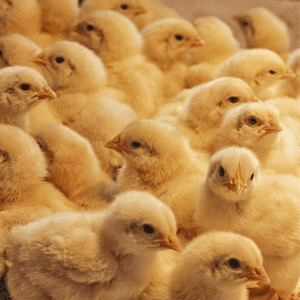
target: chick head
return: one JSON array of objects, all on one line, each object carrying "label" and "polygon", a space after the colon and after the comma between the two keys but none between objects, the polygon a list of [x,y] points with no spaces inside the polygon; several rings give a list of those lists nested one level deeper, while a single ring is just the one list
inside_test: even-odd
[{"label": "chick head", "polygon": [[15,66],[9,67],[0,70],[0,102],[1,116],[24,114],[45,99],[51,99],[56,98],[56,94],[50,89],[45,79],[35,70],[28,67]]},{"label": "chick head", "polygon": [[79,91],[83,92],[88,91],[92,91],[106,86],[107,80],[106,71],[100,59],[89,49],[75,42],[65,41],[59,41],[45,49],[42,53],[34,57],[32,61],[39,65],[43,66],[47,74],[47,79],[51,88],[55,91]]},{"label": "chick head", "polygon": [[243,50],[238,52],[222,63],[217,72],[216,77],[226,77],[231,76],[240,78],[246,81],[255,93],[259,92],[276,83],[283,79],[295,78],[295,74],[287,66],[280,56],[268,49],[249,49],[247,50]]},{"label": "chick head", "polygon": [[240,201],[249,198],[254,190],[258,179],[259,165],[259,161],[250,149],[235,147],[228,147],[218,152],[211,157],[209,170],[206,179],[206,184],[211,191],[220,196],[227,201]]},{"label": "chick head", "polygon": [[[260,251],[253,241],[240,235],[229,232],[223,232],[211,231],[196,238],[186,247],[182,253],[171,277],[171,284],[174,295],[179,294],[180,290],[193,291],[196,297],[208,292],[212,289],[219,290],[221,294],[232,294],[242,288],[246,288],[248,284],[254,281],[258,281],[261,283],[269,283],[269,278],[264,269],[262,256]],[[206,292],[202,289],[208,288]],[[188,298],[192,300],[197,298]]]},{"label": "chick head", "polygon": [[124,252],[131,253],[139,253],[139,255],[145,251],[151,251],[166,248],[173,249],[180,252],[180,248],[176,235],[177,227],[174,215],[170,208],[149,193],[145,192],[131,191],[118,195],[115,200],[105,212],[104,227],[108,229],[107,234],[114,237]]},{"label": "chick head", "polygon": [[141,32],[144,38],[144,52],[152,59],[160,64],[167,62],[171,62],[183,59],[185,54],[195,47],[203,46],[204,42],[200,39],[196,30],[190,22],[179,18],[165,18],[153,22],[147,25]]},{"label": "chick head", "polygon": [[73,30],[79,34],[83,44],[94,51],[98,55],[99,55],[105,64],[124,59],[136,54],[141,53],[143,45],[143,40],[141,35],[136,27],[129,19],[117,12],[108,10],[99,10],[89,15],[76,26]]},{"label": "chick head", "polygon": [[27,188],[36,184],[48,176],[46,165],[45,158],[34,138],[27,134],[21,129],[17,127],[3,124],[0,124],[0,188],[1,200],[5,200],[5,198],[10,196],[15,193],[22,193]]},{"label": "chick head", "polygon": [[202,123],[206,123],[210,127],[212,123],[220,126],[226,112],[232,108],[243,103],[252,102],[259,102],[259,99],[255,96],[253,92],[246,82],[238,78],[230,77],[222,77],[224,78],[219,78],[199,86],[195,91],[188,104],[187,104],[185,117],[186,121],[193,130],[199,131],[204,127]]},{"label": "chick head", "polygon": [[104,146],[115,150],[121,153],[126,160],[127,164],[139,171],[143,171],[148,172],[152,171],[157,174],[155,177],[164,176],[167,174],[172,174],[178,166],[184,163],[185,157],[190,149],[187,141],[176,128],[162,122],[155,120],[138,120],[132,122],[124,128],[124,130]]}]

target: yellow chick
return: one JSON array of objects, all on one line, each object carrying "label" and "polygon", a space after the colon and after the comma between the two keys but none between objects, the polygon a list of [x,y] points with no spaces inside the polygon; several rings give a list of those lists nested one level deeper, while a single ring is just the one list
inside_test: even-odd
[{"label": "yellow chick", "polygon": [[[223,122],[223,119],[227,111],[234,107],[243,103],[259,101],[246,82],[238,78],[230,77],[225,77],[223,78],[219,78],[194,88],[193,94],[190,99],[184,102],[181,114],[178,115],[175,122],[171,119],[171,124],[175,125],[188,139],[193,150],[200,151],[206,151],[210,152],[213,143]],[[158,119],[163,120],[164,117]]]},{"label": "yellow chick", "polygon": [[45,99],[52,99],[56,98],[56,94],[51,90],[46,81],[37,71],[28,67],[15,66],[9,67],[0,70],[0,123],[3,123],[18,126],[27,132],[30,126],[27,113]]},{"label": "yellow chick", "polygon": [[105,211],[96,213],[68,213],[58,214],[30,224],[13,228],[10,234],[7,253],[11,266],[8,271],[7,278],[8,290],[14,299],[31,300],[35,299],[45,300],[50,298],[54,300],[78,300],[87,299],[91,300],[104,299],[117,300],[137,299],[150,282],[151,276],[157,263],[159,251],[165,248],[169,249],[180,250],[176,234],[176,222],[172,211],[164,204],[148,193],[133,191],[119,195],[116,199]]},{"label": "yellow chick", "polygon": [[261,8],[253,8],[248,11],[238,15],[234,16],[233,19],[237,21],[245,36],[248,48],[263,48],[271,50],[278,54],[285,61],[287,61],[289,56],[290,42],[289,30],[287,26],[284,21],[279,18],[270,11],[268,9],[260,7]]},{"label": "yellow chick", "polygon": [[136,27],[129,19],[115,11],[103,10],[99,10],[89,16],[77,25],[76,29],[83,44],[95,52],[101,59],[107,71],[108,81],[108,86],[120,90],[125,94],[125,98],[118,98],[117,100],[126,104],[133,108],[140,118],[148,118],[153,116],[156,112],[159,105],[164,101],[163,96],[163,91],[161,85],[165,75],[155,66],[147,61],[146,57],[142,53],[143,39]]},{"label": "yellow chick", "polygon": [[107,206],[118,192],[117,183],[111,184],[111,180],[107,174],[100,168],[98,160],[89,142],[84,138],[72,130],[65,126],[56,124],[47,124],[31,134],[36,139],[47,159],[49,173],[48,180],[52,183],[72,201],[81,206],[91,209],[101,209]]},{"label": "yellow chick", "polygon": [[174,127],[156,120],[138,120],[131,123],[119,134],[116,137],[106,144],[106,147],[113,149],[121,153],[125,160],[125,164],[121,169],[118,175],[117,180],[121,192],[132,190],[138,190],[150,192],[170,207],[175,215],[179,230],[185,238],[189,239],[193,237],[195,233],[195,228],[193,224],[192,218],[195,206],[195,200],[198,193],[198,188],[199,180],[205,176],[207,167],[205,157],[198,157],[190,148],[188,141]]},{"label": "yellow chick", "polygon": [[103,147],[105,144],[133,120],[138,119],[133,110],[128,106],[112,99],[106,98],[100,94],[106,89],[107,78],[105,69],[100,59],[90,50],[75,42],[61,41],[52,45],[46,49],[34,59],[35,62],[44,66],[49,79],[48,82],[57,94],[58,98],[51,102],[63,124],[66,125],[87,139],[91,143],[96,154],[101,163],[101,167],[114,178],[115,169],[123,164],[123,158],[116,152]]},{"label": "yellow chick", "polygon": [[225,22],[214,16],[207,16],[198,18],[193,22],[198,34],[205,42],[202,46],[194,49],[191,55],[191,59],[193,64],[188,70],[186,76],[186,86],[189,88],[214,79],[216,74],[215,74],[218,67],[221,63],[240,50],[239,42],[235,38],[232,30]]},{"label": "yellow chick", "polygon": [[216,77],[237,77],[242,79],[247,82],[255,94],[258,95],[258,93],[281,80],[293,78],[296,76],[293,72],[285,63],[282,58],[272,51],[267,49],[248,49],[246,50],[241,50],[229,58],[220,65],[216,72]]},{"label": "yellow chick", "polygon": [[185,88],[185,81],[186,73],[188,69],[188,65],[185,57],[187,53],[196,47],[202,46],[205,43],[200,39],[196,30],[192,24],[186,20],[178,18],[165,18],[153,22],[146,26],[141,33],[144,38],[144,52],[152,63],[159,67],[163,71],[166,78],[164,89],[164,93],[167,98],[172,97],[183,89]]},{"label": "yellow chick", "polygon": [[220,130],[215,141],[212,146],[213,152],[229,146],[239,146],[251,149],[259,158],[263,169],[269,169],[278,173],[287,174],[300,175],[300,165],[299,167],[300,156],[299,145],[292,132],[280,122],[278,109],[273,105],[262,102],[263,103],[251,103],[243,104],[230,110],[226,115]]},{"label": "yellow chick", "polygon": [[300,195],[299,180],[292,176],[274,175],[259,172],[259,163],[256,157],[248,148],[229,147],[222,150],[213,155],[210,162],[210,167],[205,180],[201,185],[196,205],[195,222],[205,230],[224,230],[243,235],[253,240],[262,252],[264,262],[263,265],[270,279],[270,284],[277,292],[280,299],[289,300],[300,275],[299,263],[300,255],[300,238],[299,234],[300,226],[300,212],[299,201]]},{"label": "yellow chick", "polygon": [[243,236],[229,232],[215,231],[211,231],[196,238],[186,247],[179,257],[178,262],[171,273],[169,281],[169,295],[161,299],[177,300],[181,299],[214,300],[249,300],[247,286],[256,282],[259,284],[266,284],[270,281],[263,266],[263,259],[260,250],[252,240]]}]

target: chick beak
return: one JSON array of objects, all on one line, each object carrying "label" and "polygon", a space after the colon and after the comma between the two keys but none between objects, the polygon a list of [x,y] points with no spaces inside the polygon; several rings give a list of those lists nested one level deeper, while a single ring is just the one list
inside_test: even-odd
[{"label": "chick beak", "polygon": [[121,153],[124,151],[128,153],[128,152],[121,141],[120,142],[120,137],[121,133],[119,134],[106,144],[105,147],[109,148]]},{"label": "chick beak", "polygon": [[269,124],[263,127],[261,130],[265,130],[266,131],[266,135],[269,134],[278,132],[283,131],[283,130],[282,126],[278,123],[274,123],[276,124]]},{"label": "chick beak", "polygon": [[259,284],[261,286],[269,284],[270,282],[269,276],[267,274],[263,266],[260,266],[256,268],[248,267],[247,265],[246,270],[246,274],[242,276],[246,278],[250,281],[257,281]]},{"label": "chick beak", "polygon": [[288,68],[285,73],[281,78],[282,80],[287,79],[291,79],[296,77],[295,73],[290,69]]},{"label": "chick beak", "polygon": [[160,247],[165,248],[172,249],[176,251],[181,252],[181,250],[177,237],[172,235],[170,235],[165,239],[161,240],[159,243]]},{"label": "chick beak", "polygon": [[206,43],[201,39],[199,38],[194,37],[196,38],[193,38],[190,42],[190,46],[192,47],[196,47],[201,46]]},{"label": "chick beak", "polygon": [[71,31],[74,32],[78,33],[79,34],[84,34],[84,32],[83,28],[81,24],[78,24],[74,27],[73,27]]},{"label": "chick beak", "polygon": [[140,7],[136,7],[138,8],[135,8],[133,12],[135,14],[133,15],[138,15],[143,14],[147,12],[144,8]]},{"label": "chick beak", "polygon": [[44,86],[43,91],[42,91],[35,95],[35,98],[36,96],[39,100],[48,99],[53,99],[57,98],[57,96],[54,91],[49,88],[48,86]]},{"label": "chick beak", "polygon": [[250,101],[248,102],[261,102],[259,98],[258,98],[253,94],[249,99]]},{"label": "chick beak", "polygon": [[38,54],[40,55],[35,56],[32,60],[32,62],[33,62],[39,65],[46,66],[44,67],[50,66],[50,65],[45,56],[43,53]]},{"label": "chick beak", "polygon": [[241,167],[240,164],[236,174],[236,177],[233,178],[230,183],[227,184],[227,187],[238,195],[242,194],[242,193],[247,186],[244,179],[243,178],[241,172]]}]

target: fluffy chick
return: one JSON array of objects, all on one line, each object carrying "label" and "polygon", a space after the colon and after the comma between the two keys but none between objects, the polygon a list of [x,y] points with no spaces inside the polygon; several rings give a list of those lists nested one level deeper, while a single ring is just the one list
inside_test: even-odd
[{"label": "fluffy chick", "polygon": [[129,19],[115,11],[101,10],[90,15],[77,25],[76,29],[83,44],[95,52],[101,59],[106,67],[108,78],[108,86],[122,91],[126,94],[124,98],[116,99],[121,102],[125,103],[133,108],[140,118],[147,118],[151,117],[156,113],[157,107],[163,100],[163,92],[161,85],[164,79],[163,73],[155,66],[147,61],[146,57],[142,53],[143,40],[141,35],[134,24]]},{"label": "fluffy chick", "polygon": [[213,152],[228,146],[239,146],[251,149],[259,158],[263,169],[271,169],[278,173],[291,174],[299,176],[300,172],[299,168],[300,154],[298,143],[293,133],[286,127],[280,124],[278,109],[274,105],[263,103],[255,103],[243,104],[229,111],[226,115],[220,130],[215,141],[212,146]]},{"label": "fluffy chick", "polygon": [[247,44],[248,48],[263,48],[271,50],[281,56],[284,61],[287,61],[289,55],[290,43],[290,39],[288,27],[283,20],[279,18],[267,9],[261,7],[259,8],[254,8],[250,10],[239,15],[234,16],[233,19],[237,21],[241,28],[246,39]]},{"label": "fluffy chick", "polygon": [[179,229],[183,236],[189,239],[195,234],[195,228],[193,224],[192,218],[194,211],[195,201],[198,191],[198,185],[201,179],[205,176],[206,168],[206,162],[203,157],[199,157],[191,150],[188,142],[174,127],[156,120],[138,120],[131,123],[119,134],[116,137],[106,144],[106,147],[113,149],[121,153],[125,160],[125,164],[121,169],[117,178],[121,192],[131,190],[138,190],[150,192],[170,207],[175,215]]},{"label": "fluffy chick", "polygon": [[241,50],[222,63],[216,72],[216,77],[225,77],[231,76],[240,78],[247,82],[256,95],[263,90],[280,81],[280,80],[294,78],[295,74],[287,66],[280,56],[279,56],[273,51],[266,49],[249,49],[245,50]]},{"label": "fluffy chick", "polygon": [[36,63],[41,64],[45,67],[48,77],[49,84],[57,94],[58,98],[51,102],[63,124],[71,128],[89,140],[97,156],[101,163],[102,168],[113,176],[116,168],[123,164],[123,160],[120,155],[111,150],[104,148],[104,145],[128,124],[137,117],[131,107],[100,95],[106,87],[107,78],[105,69],[100,59],[90,50],[75,42],[61,41],[52,45],[46,49],[34,59]]},{"label": "fluffy chick", "polygon": [[299,267],[300,251],[299,227],[300,213],[299,200],[300,194],[299,181],[291,176],[264,174],[259,173],[259,163],[256,157],[248,148],[229,147],[218,152],[211,158],[210,167],[205,180],[201,186],[196,206],[195,221],[198,225],[207,230],[226,230],[243,235],[253,240],[262,252],[264,261],[264,267],[271,281],[271,287],[276,290],[281,299],[290,299],[290,295],[295,287],[300,273]]},{"label": "fluffy chick", "polygon": [[40,128],[32,134],[39,144],[47,159],[49,173],[48,180],[52,183],[72,201],[81,206],[91,209],[101,209],[107,206],[118,192],[117,184],[109,184],[111,181],[108,175],[100,168],[98,160],[89,142],[84,138],[72,130],[65,126],[56,124],[49,124]]},{"label": "fluffy chick", "polygon": [[[157,261],[158,251],[164,248],[179,250],[178,241],[176,235],[176,223],[172,211],[165,205],[148,193],[132,191],[119,195],[109,208],[103,212],[97,213],[71,213],[59,214],[25,226],[16,227],[10,232],[8,248],[8,259],[12,264],[7,275],[7,285],[12,297],[17,299],[21,298],[25,300],[36,299],[79,300],[86,299],[137,299],[149,283]],[[88,247],[82,247],[83,243]]]},{"label": "fluffy chick", "polygon": [[166,78],[166,81],[164,89],[164,93],[167,98],[172,97],[180,91],[185,88],[185,79],[188,66],[185,57],[187,53],[196,47],[202,46],[204,42],[199,38],[196,30],[192,24],[186,20],[178,18],[165,18],[153,22],[146,26],[141,33],[144,38],[144,52],[151,61],[163,71]]},{"label": "fluffy chick", "polygon": [[221,63],[237,52],[240,48],[239,42],[235,38],[232,30],[225,22],[214,16],[206,16],[198,18],[193,22],[198,34],[205,42],[202,46],[194,49],[191,55],[191,60],[194,65],[189,68],[186,75],[186,86],[190,88],[194,86],[214,79],[216,74],[216,70]]},{"label": "fluffy chick", "polygon": [[203,300],[207,299],[214,300],[248,300],[248,295],[247,285],[252,284],[254,280],[263,283],[268,283],[269,279],[264,269],[262,256],[260,251],[253,241],[240,235],[229,232],[221,232],[213,231],[204,234],[194,239],[185,249],[181,254],[178,263],[173,270],[170,277],[169,296],[169,300],[190,299],[194,299]]},{"label": "fluffy chick", "polygon": [[257,102],[259,101],[246,82],[238,78],[230,77],[223,77],[201,85],[194,89],[192,97],[183,104],[182,112],[177,119],[175,125],[189,140],[192,149],[199,151],[211,151],[212,144],[214,141],[222,124],[226,112],[237,105],[248,102]]},{"label": "fluffy chick", "polygon": [[0,112],[0,122],[3,123],[19,126],[27,132],[29,123],[28,118],[26,114],[43,100],[56,98],[56,94],[51,90],[46,81],[36,70],[28,67],[15,66],[13,67],[8,67],[0,70]]}]

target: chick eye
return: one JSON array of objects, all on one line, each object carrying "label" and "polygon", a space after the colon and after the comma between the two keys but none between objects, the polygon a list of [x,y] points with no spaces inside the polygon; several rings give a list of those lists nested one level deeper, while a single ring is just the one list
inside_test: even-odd
[{"label": "chick eye", "polygon": [[275,74],[276,72],[272,70],[270,70],[269,73],[271,74]]},{"label": "chick eye", "polygon": [[250,178],[251,182],[252,181],[254,177],[254,173],[253,173]]},{"label": "chick eye", "polygon": [[181,35],[175,35],[175,39],[178,40],[182,40],[183,38],[183,36]]},{"label": "chick eye", "polygon": [[147,224],[146,224],[144,225],[143,226],[143,231],[148,234],[153,234],[154,232],[154,228],[151,226]]},{"label": "chick eye", "polygon": [[257,124],[257,120],[253,117],[252,117],[248,119],[248,124],[252,126],[255,126]]},{"label": "chick eye", "polygon": [[90,25],[87,25],[86,29],[87,27],[87,30],[91,31],[94,30],[94,26]]},{"label": "chick eye", "polygon": [[1,151],[0,149],[0,163],[2,163],[8,160],[8,155],[5,151]]},{"label": "chick eye", "polygon": [[20,87],[23,91],[27,91],[30,90],[30,86],[27,84],[21,84]]},{"label": "chick eye", "polygon": [[223,167],[221,166],[219,169],[219,173],[220,177],[224,177],[225,173],[225,171]]},{"label": "chick eye", "polygon": [[128,9],[128,5],[127,4],[123,4],[122,3],[121,8],[124,10]]},{"label": "chick eye", "polygon": [[236,103],[240,100],[236,97],[230,97],[229,100],[231,103]]},{"label": "chick eye", "polygon": [[242,23],[243,26],[248,26],[248,22],[244,21]]},{"label": "chick eye", "polygon": [[2,51],[0,49],[0,56],[2,56]]},{"label": "chick eye", "polygon": [[45,149],[44,148],[42,144],[38,142],[37,142],[41,150]]},{"label": "chick eye", "polygon": [[240,262],[236,259],[233,258],[229,260],[228,261],[227,263],[229,267],[233,269],[237,269],[240,268]]},{"label": "chick eye", "polygon": [[138,148],[142,145],[140,143],[136,142],[132,142],[131,144],[134,148]]},{"label": "chick eye", "polygon": [[57,63],[61,63],[64,62],[65,59],[62,57],[56,57],[55,60]]}]

